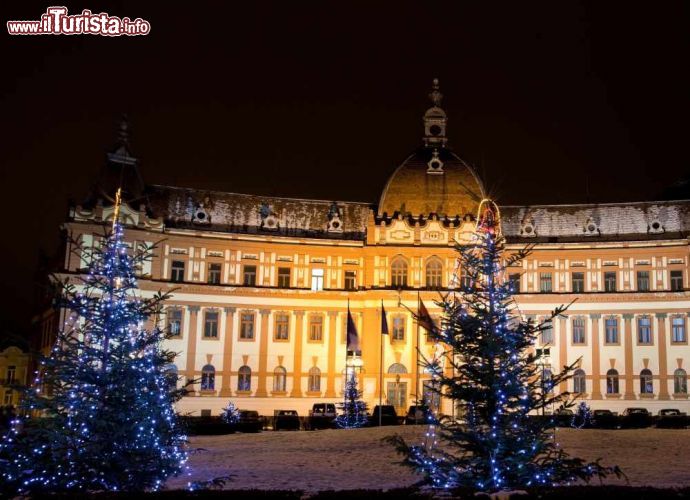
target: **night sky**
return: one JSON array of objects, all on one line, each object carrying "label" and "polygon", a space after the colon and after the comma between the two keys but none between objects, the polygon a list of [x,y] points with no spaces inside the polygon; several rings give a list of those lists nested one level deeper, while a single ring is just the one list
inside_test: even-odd
[{"label": "night sky", "polygon": [[[131,120],[132,150],[141,160],[141,172],[146,182],[269,195],[375,202],[392,170],[422,141],[422,117],[433,77],[439,77],[449,120],[449,144],[482,175],[491,193],[503,204],[632,201],[657,199],[664,188],[690,172],[687,155],[690,75],[690,5],[686,2],[549,2],[391,2],[385,5],[325,2],[225,2],[122,2],[62,3],[3,2],[0,93],[4,232],[1,310],[3,325],[26,325],[33,306],[39,252],[54,254],[59,246],[59,225],[65,218],[68,199],[84,199],[114,141],[118,117],[125,111]],[[71,14],[84,9],[150,21],[151,35],[140,37],[59,36],[11,37],[5,32],[6,19],[37,19],[53,4],[68,5]]]}]

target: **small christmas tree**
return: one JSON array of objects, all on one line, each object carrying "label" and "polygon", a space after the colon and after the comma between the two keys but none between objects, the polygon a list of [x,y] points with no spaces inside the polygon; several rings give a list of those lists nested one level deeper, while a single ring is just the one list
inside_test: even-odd
[{"label": "small christmas tree", "polygon": [[592,413],[590,408],[585,401],[581,401],[577,407],[576,413],[573,417],[571,424],[571,427],[575,428],[580,429],[590,426],[591,424]]},{"label": "small christmas tree", "polygon": [[223,410],[221,415],[221,419],[227,424],[233,425],[238,423],[240,419],[240,413],[233,402],[229,401],[227,406]]},{"label": "small christmas tree", "polygon": [[338,408],[341,413],[336,417],[335,422],[338,428],[356,428],[365,426],[368,422],[367,409],[367,405],[361,398],[361,392],[357,387],[357,379],[354,372],[348,375],[344,391],[344,399],[342,403],[338,403]]},{"label": "small christmas tree", "polygon": [[[187,458],[184,447],[186,439],[179,426],[173,404],[185,390],[176,388],[177,376],[171,381],[170,366],[175,354],[162,349],[161,344],[167,334],[157,326],[162,301],[168,296],[159,294],[151,298],[142,298],[137,292],[136,269],[151,256],[152,247],[129,250],[123,239],[123,231],[119,223],[115,222],[103,245],[81,250],[90,258],[90,264],[81,286],[63,285],[60,304],[73,313],[61,332],[51,355],[41,363],[40,385],[28,391],[23,401],[24,412],[32,417],[24,420],[24,432],[15,428],[0,445],[0,457],[6,461],[0,471],[2,490],[9,495],[64,491],[135,491],[160,489],[167,477],[180,473]],[[148,330],[143,327],[149,316],[155,319],[153,328]],[[119,197],[114,220],[118,221]]]},{"label": "small christmas tree", "polygon": [[[468,245],[459,247],[460,265],[467,276],[461,284],[461,300],[449,293],[439,304],[445,311],[441,328],[429,327],[431,337],[445,346],[445,369],[438,361],[423,363],[432,375],[438,395],[449,399],[461,415],[441,417],[439,422],[431,422],[429,434],[434,437],[421,446],[409,446],[398,436],[391,438],[408,457],[408,463],[425,472],[435,487],[470,487],[484,492],[532,486],[557,484],[620,472],[618,468],[608,468],[568,456],[553,440],[554,419],[533,417],[547,409],[572,405],[568,392],[556,394],[552,390],[570,377],[576,365],[567,366],[545,380],[533,349],[537,337],[565,308],[557,308],[545,322],[523,321],[512,299],[513,285],[505,277],[506,268],[517,263],[527,255],[527,250],[508,256],[504,255],[504,240],[501,236],[497,207],[491,202],[484,202],[474,241]],[[428,318],[419,317],[420,324],[431,323]]]}]

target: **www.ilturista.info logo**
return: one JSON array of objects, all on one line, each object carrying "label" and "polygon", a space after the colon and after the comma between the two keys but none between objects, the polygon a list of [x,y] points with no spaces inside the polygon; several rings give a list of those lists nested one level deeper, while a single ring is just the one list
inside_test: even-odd
[{"label": "www.ilturista.info logo", "polygon": [[93,14],[90,10],[83,10],[80,14],[68,15],[68,8],[60,5],[48,8],[39,21],[7,21],[7,27],[9,35],[69,35],[86,34],[108,36],[133,36],[149,34],[151,27],[149,22],[140,18],[132,20],[127,17],[110,16],[106,13]]}]

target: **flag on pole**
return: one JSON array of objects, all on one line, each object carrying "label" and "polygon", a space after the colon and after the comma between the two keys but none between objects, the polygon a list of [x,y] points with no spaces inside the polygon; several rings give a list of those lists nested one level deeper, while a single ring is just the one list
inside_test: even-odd
[{"label": "flag on pole", "polygon": [[390,333],[389,332],[386,313],[382,300],[381,305],[381,334],[383,335],[387,335]]},{"label": "flag on pole", "polygon": [[347,352],[360,353],[361,351],[359,338],[356,326],[348,306],[347,325]]},{"label": "flag on pole", "polygon": [[437,333],[437,328],[432,318],[424,304],[420,298],[418,301],[418,308],[417,321],[419,325],[430,333]]}]

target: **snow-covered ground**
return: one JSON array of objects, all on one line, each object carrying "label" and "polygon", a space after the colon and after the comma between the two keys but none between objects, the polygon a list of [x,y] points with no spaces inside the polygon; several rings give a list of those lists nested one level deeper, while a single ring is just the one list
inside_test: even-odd
[{"label": "snow-covered ground", "polygon": [[[190,457],[190,476],[170,479],[168,486],[172,488],[184,488],[188,480],[203,481],[230,474],[235,475],[234,480],[226,485],[225,489],[292,489],[310,491],[333,489],[386,489],[409,486],[421,478],[399,462],[401,458],[390,445],[380,440],[384,437],[398,432],[411,443],[419,441],[424,426],[399,426],[350,430],[290,431],[191,437],[190,447],[204,449]],[[603,464],[620,466],[628,476],[632,486],[651,485],[661,487],[690,486],[690,430],[651,429],[631,430],[584,430],[562,429],[557,432],[557,441],[571,454],[588,459],[603,458]],[[613,478],[606,483],[622,483]]]}]

